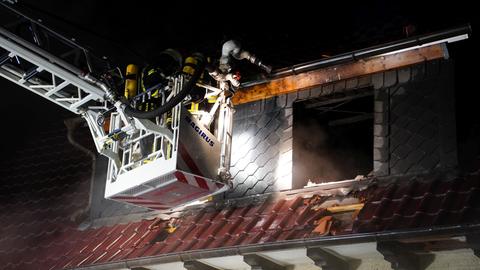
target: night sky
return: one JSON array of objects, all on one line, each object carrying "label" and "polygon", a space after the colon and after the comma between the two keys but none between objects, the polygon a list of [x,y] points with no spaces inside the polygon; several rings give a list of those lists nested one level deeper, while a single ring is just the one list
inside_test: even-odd
[{"label": "night sky", "polygon": [[[175,48],[185,52],[199,51],[214,58],[219,56],[222,43],[231,38],[240,40],[244,47],[278,68],[344,52],[403,38],[405,25],[414,25],[417,34],[425,33],[471,23],[473,30],[472,38],[449,47],[456,64],[457,119],[463,120],[478,114],[474,93],[479,89],[475,82],[476,70],[468,67],[475,64],[478,57],[474,48],[476,37],[475,9],[470,1],[463,0],[445,4],[438,1],[418,4],[422,1],[369,1],[365,2],[333,1],[273,1],[269,3],[257,1],[219,1],[215,3],[204,1],[131,1],[104,1],[86,0],[82,1],[18,0],[24,8],[48,25],[70,37],[74,37],[81,43],[91,48],[99,55],[107,55],[113,63],[123,67],[128,63],[148,63],[165,48]],[[0,110],[4,120],[2,130],[15,130],[17,140],[26,139],[49,122],[59,121],[73,115],[33,94],[2,79],[3,105]],[[2,151],[7,151],[12,144],[4,139],[1,144]],[[470,127],[462,127],[459,135],[470,133]],[[7,139],[14,135],[4,134]]]}]

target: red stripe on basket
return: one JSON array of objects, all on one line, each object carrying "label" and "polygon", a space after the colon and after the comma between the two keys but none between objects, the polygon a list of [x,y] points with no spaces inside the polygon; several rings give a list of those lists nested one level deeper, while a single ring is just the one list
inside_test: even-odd
[{"label": "red stripe on basket", "polygon": [[179,181],[185,183],[189,184],[188,183],[188,182],[185,176],[182,172],[177,171],[173,174],[175,174],[175,176],[178,180]]},{"label": "red stripe on basket", "polygon": [[208,184],[207,184],[206,180],[200,177],[196,177],[196,176],[194,177],[199,187],[203,189],[209,190]]}]

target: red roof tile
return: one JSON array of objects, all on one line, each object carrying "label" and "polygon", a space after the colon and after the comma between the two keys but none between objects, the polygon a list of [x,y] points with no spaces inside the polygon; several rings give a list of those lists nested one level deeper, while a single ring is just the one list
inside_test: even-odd
[{"label": "red roof tile", "polygon": [[[195,212],[185,212],[185,217],[169,221],[176,224],[177,228],[173,233],[165,232],[168,222],[160,219],[145,220],[138,222],[82,231],[74,231],[68,230],[62,231],[51,241],[62,239],[58,246],[54,241],[51,246],[45,247],[45,251],[56,256],[48,256],[44,254],[30,254],[28,262],[44,261],[45,266],[55,266],[55,268],[64,268],[116,261],[154,255],[190,250],[269,242],[285,239],[313,236],[314,218],[304,218],[305,209],[309,208],[312,214],[319,212],[311,209],[314,205],[304,205],[309,200],[304,198],[304,194],[298,194],[294,196],[277,200],[270,200],[257,205],[251,205],[221,209],[205,209]],[[33,267],[13,263],[12,259],[19,259],[13,256],[3,258],[5,262],[9,261],[14,267]],[[14,254],[25,259],[23,252],[18,252]]]},{"label": "red roof tile", "polygon": [[371,194],[368,198],[363,209],[359,214],[354,224],[353,232],[370,232],[388,230],[403,229],[476,222],[480,222],[480,177],[477,173],[462,177],[452,177],[448,179],[443,175],[419,177],[400,180],[387,186],[371,188]]}]

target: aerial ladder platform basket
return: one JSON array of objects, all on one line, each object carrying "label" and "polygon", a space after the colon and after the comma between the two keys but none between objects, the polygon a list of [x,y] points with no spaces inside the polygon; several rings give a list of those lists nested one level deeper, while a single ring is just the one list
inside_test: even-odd
[{"label": "aerial ladder platform basket", "polygon": [[[91,132],[97,151],[109,159],[105,193],[106,198],[155,209],[170,209],[220,193],[228,189],[230,185],[229,171],[233,109],[231,99],[233,92],[230,87],[240,85],[237,77],[231,71],[229,62],[231,57],[238,60],[245,59],[265,69],[270,68],[260,62],[254,55],[242,50],[236,42],[230,41],[224,44],[219,68],[208,68],[208,72],[214,80],[214,85],[200,83],[193,79],[198,74],[175,73],[168,77],[160,106],[167,104],[177,96],[183,99],[154,117],[142,117],[128,113],[136,107],[118,95],[100,74],[106,70],[114,70],[105,59],[94,57],[87,48],[43,25],[41,21],[33,19],[19,12],[9,4],[0,2],[3,15],[0,30],[0,76],[84,118]],[[182,95],[182,91],[193,83],[205,90],[204,100],[213,100],[205,110],[188,110],[186,106],[189,96]],[[11,23],[4,22],[11,19]]]}]

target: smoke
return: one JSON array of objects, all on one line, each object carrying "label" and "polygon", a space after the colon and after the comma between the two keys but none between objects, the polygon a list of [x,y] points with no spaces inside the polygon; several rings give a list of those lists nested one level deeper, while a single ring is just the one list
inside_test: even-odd
[{"label": "smoke", "polygon": [[338,163],[334,162],[329,154],[328,140],[329,142],[329,135],[324,128],[314,121],[310,119],[306,123],[302,123],[295,127],[293,137],[294,135],[294,148],[293,152],[294,168],[294,176],[295,180],[302,182],[310,180],[313,182],[326,181],[339,178],[343,175]]},{"label": "smoke", "polygon": [[327,122],[322,122],[312,117],[308,117],[304,114],[294,121],[293,136],[293,175],[295,188],[301,188],[309,181],[316,183],[328,182],[337,180],[352,179],[359,175],[365,175],[370,172],[372,165],[372,143],[373,137],[368,127],[374,125],[370,122],[368,122],[353,125],[349,125],[330,127]]},{"label": "smoke", "polygon": [[[0,261],[2,265],[21,263],[18,258],[41,259],[46,246],[65,240],[68,227],[77,226],[71,218],[78,211],[84,209],[88,203],[88,196],[91,173],[91,161],[89,157],[68,143],[65,128],[60,123],[46,127],[47,131],[40,131],[29,139],[27,143],[16,145],[17,150],[10,155],[11,160],[0,160],[0,217],[3,222],[0,231]],[[89,129],[82,129],[81,136],[89,138]],[[21,269],[37,269],[38,265],[32,264],[31,267]]]}]

